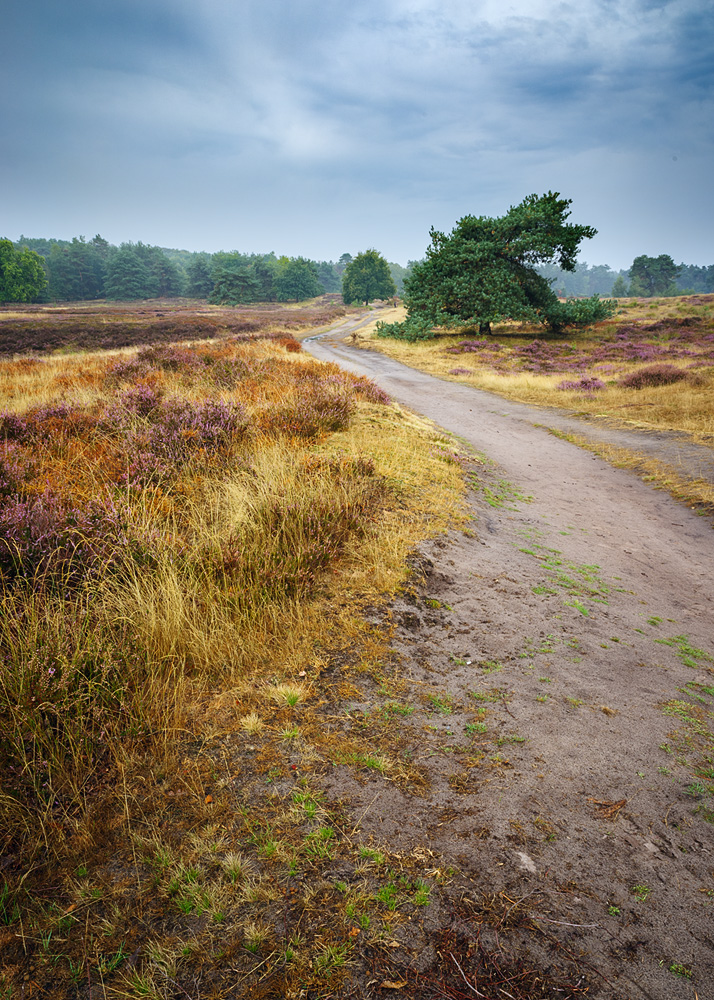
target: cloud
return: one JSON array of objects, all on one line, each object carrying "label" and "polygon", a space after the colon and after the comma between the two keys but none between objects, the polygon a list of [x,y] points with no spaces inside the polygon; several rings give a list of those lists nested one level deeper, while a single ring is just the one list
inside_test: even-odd
[{"label": "cloud", "polygon": [[[422,252],[431,222],[446,229],[467,212],[499,213],[531,191],[559,188],[596,216],[582,219],[614,234],[604,249],[629,254],[637,233],[623,236],[622,218],[649,234],[653,201],[665,235],[673,231],[675,210],[690,221],[689,246],[706,246],[707,210],[693,208],[711,165],[714,27],[701,0],[553,3],[549,0],[356,0],[345,6],[318,0],[151,0],[11,1],[0,53],[5,93],[13,93],[0,115],[0,127],[11,140],[0,168],[0,181],[15,194],[12,219],[27,232],[27,217],[46,233],[44,218],[61,219],[57,198],[66,204],[64,232],[73,233],[72,213],[93,211],[113,226],[144,223],[146,229],[120,236],[158,241],[181,230],[176,205],[195,240],[223,239],[233,219],[246,241],[268,234],[280,250],[280,226],[307,244],[284,246],[287,252],[314,252],[308,242],[337,238],[373,227],[372,244],[388,238],[403,260]],[[411,245],[419,225],[424,233],[421,246]]]}]

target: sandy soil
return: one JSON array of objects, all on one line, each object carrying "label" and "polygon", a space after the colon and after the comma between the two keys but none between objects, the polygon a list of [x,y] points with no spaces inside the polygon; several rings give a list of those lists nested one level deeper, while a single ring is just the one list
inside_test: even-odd
[{"label": "sandy soil", "polygon": [[[551,975],[570,970],[570,989],[552,996],[713,1000],[714,990],[714,536],[709,522],[622,470],[547,433],[545,411],[511,404],[478,390],[433,378],[388,359],[323,338],[304,343],[310,352],[371,376],[395,398],[437,422],[486,459],[475,466],[471,528],[424,545],[415,559],[413,586],[397,599],[387,614],[394,628],[392,678],[401,703],[421,706],[398,723],[412,740],[412,764],[425,780],[413,794],[376,772],[358,780],[346,767],[324,776],[325,791],[348,806],[363,835],[399,851],[424,850],[425,868],[454,866],[457,906],[430,908],[395,944],[393,975],[456,962],[464,990],[433,995],[510,996],[506,978],[497,993],[479,991],[477,975],[465,957],[480,949],[521,958]],[[486,898],[511,901],[498,922],[483,921]],[[369,691],[346,706],[355,718],[368,707]],[[506,919],[513,911],[529,914],[527,923]]]}]

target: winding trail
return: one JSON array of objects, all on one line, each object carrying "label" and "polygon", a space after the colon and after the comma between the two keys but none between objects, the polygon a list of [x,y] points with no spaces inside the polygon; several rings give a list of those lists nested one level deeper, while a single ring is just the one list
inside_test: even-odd
[{"label": "winding trail", "polygon": [[[342,338],[374,317],[347,322],[302,343],[318,359],[333,361],[355,373],[370,376],[396,400],[429,418],[495,462],[520,491],[533,496],[533,508],[561,531],[571,524],[588,531],[569,536],[563,545],[570,560],[598,563],[609,575],[620,577],[646,599],[669,600],[673,616],[710,641],[714,641],[714,534],[707,518],[701,517],[626,471],[616,469],[603,460],[549,433],[548,426],[598,436],[595,428],[557,411],[508,401],[481,390],[439,379],[405,366],[380,353],[349,347]],[[679,447],[704,475],[714,475],[712,450],[683,443]],[[650,435],[621,432],[639,450],[646,450]],[[607,432],[608,441],[619,432]]]},{"label": "winding trail", "polygon": [[[488,923],[474,902],[474,918],[464,918],[464,900],[498,898],[532,907],[530,930],[502,928],[491,944],[545,971],[579,955],[589,997],[615,1000],[714,1000],[714,534],[709,521],[631,474],[549,433],[546,425],[584,431],[589,426],[564,413],[517,404],[471,387],[438,379],[342,341],[368,319],[352,319],[302,343],[312,355],[373,379],[397,401],[426,416],[486,457],[473,480],[470,527],[420,545],[411,588],[374,616],[390,628],[392,661],[383,668],[409,712],[397,725],[423,783],[416,793],[379,774],[353,774],[349,767],[328,768],[322,780],[325,794],[344,805],[361,837],[439,863],[460,873],[391,956],[404,979],[438,961],[433,945],[439,934],[462,935],[467,949],[488,940]],[[363,678],[360,692],[334,706],[344,728],[384,712],[384,690]]]}]

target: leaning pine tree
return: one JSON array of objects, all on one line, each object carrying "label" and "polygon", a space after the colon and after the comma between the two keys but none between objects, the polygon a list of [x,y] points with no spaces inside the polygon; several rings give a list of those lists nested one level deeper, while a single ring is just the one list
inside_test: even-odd
[{"label": "leaning pine tree", "polygon": [[449,235],[431,229],[431,243],[422,262],[415,265],[405,284],[407,318],[404,324],[381,325],[380,335],[417,339],[433,335],[433,328],[477,326],[481,333],[490,333],[492,323],[512,320],[541,323],[554,332],[569,326],[589,324],[612,314],[614,305],[595,296],[589,299],[560,302],[546,279],[535,270],[537,266],[553,261],[566,271],[575,271],[579,243],[597,233],[592,227],[567,223],[569,201],[550,191],[542,196],[530,195],[500,218],[464,216]]}]

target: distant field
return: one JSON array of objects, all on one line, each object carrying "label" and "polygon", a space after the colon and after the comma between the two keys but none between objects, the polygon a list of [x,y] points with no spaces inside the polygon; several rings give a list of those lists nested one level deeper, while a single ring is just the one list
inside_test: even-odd
[{"label": "distant field", "polygon": [[114,303],[98,302],[55,305],[34,305],[22,310],[0,308],[0,357],[21,354],[79,350],[107,350],[158,343],[228,337],[244,334],[255,336],[282,332],[299,333],[334,321],[347,312],[339,295],[327,295],[308,304],[287,305],[268,303],[232,308],[208,305],[204,302],[181,300],[154,300],[138,303]]}]

